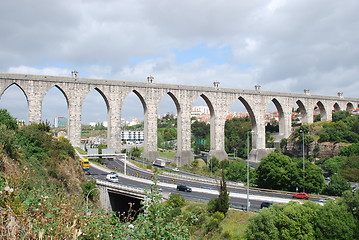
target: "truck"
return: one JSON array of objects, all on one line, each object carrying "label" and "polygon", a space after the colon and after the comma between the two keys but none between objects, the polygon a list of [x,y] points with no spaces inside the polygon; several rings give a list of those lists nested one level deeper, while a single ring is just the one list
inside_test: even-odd
[{"label": "truck", "polygon": [[153,163],[154,166],[163,167],[165,167],[166,163],[165,160],[160,159],[156,159]]},{"label": "truck", "polygon": [[81,159],[81,166],[83,170],[85,173],[89,173],[90,165],[89,160],[87,159]]}]

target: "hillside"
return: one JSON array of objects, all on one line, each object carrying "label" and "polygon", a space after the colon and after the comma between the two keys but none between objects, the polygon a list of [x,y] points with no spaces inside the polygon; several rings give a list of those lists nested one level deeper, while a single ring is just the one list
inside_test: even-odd
[{"label": "hillside", "polygon": [[303,125],[295,129],[291,136],[287,139],[282,139],[281,146],[284,154],[294,157],[302,157],[303,153],[302,147],[303,141],[303,132],[304,134],[304,143],[305,147],[304,151],[304,155],[322,159],[338,156],[341,148],[348,146],[354,143],[359,143],[359,116],[345,111],[333,113],[333,121],[318,122],[308,125]]}]

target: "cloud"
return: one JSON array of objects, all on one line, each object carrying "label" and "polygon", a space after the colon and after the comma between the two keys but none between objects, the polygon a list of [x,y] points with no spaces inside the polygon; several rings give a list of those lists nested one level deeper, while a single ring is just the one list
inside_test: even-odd
[{"label": "cloud", "polygon": [[113,0],[103,1],[97,0],[83,1],[77,0],[51,1],[39,0],[31,1],[0,1],[0,13],[2,17],[0,24],[0,71],[7,72],[68,76],[76,69],[84,77],[134,81],[146,81],[146,76],[153,75],[156,82],[206,86],[212,86],[213,81],[221,81],[221,87],[251,89],[257,83],[261,85],[263,90],[277,91],[279,85],[281,90],[291,92],[303,92],[303,89],[310,89],[312,94],[335,95],[339,91],[344,91],[344,96],[357,97],[359,64],[359,49],[356,45],[359,41],[359,17],[357,13],[359,2],[354,0],[342,2],[320,0],[315,2],[309,0],[297,1],[276,0],[268,1],[206,1],[202,0],[192,1],[187,0],[172,2],[161,0],[117,1]]}]

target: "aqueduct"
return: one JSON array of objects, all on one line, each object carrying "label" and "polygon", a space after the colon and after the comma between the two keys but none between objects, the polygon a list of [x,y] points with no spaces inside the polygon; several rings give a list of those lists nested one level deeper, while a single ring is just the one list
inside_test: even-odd
[{"label": "aqueduct", "polygon": [[193,104],[200,95],[207,104],[210,110],[210,138],[210,155],[222,159],[226,158],[227,154],[224,149],[224,127],[228,110],[235,101],[240,101],[248,111],[252,126],[252,145],[251,156],[259,159],[269,151],[265,145],[265,113],[268,103],[273,102],[279,112],[279,137],[284,138],[289,136],[291,132],[291,118],[293,104],[297,104],[300,110],[303,123],[313,123],[314,106],[318,106],[320,110],[321,120],[330,120],[332,116],[332,111],[346,110],[352,108],[357,108],[359,104],[359,98],[345,98],[341,92],[336,96],[329,96],[311,95],[307,89],[302,93],[291,93],[262,91],[258,85],[252,90],[221,88],[216,81],[213,87],[205,87],[155,83],[152,78],[148,78],[148,82],[136,82],[79,78],[76,76],[68,77],[16,74],[0,73],[0,96],[11,86],[15,84],[22,90],[26,98],[28,106],[28,122],[40,122],[42,114],[42,101],[47,92],[54,87],[58,88],[63,94],[66,100],[68,109],[68,137],[74,146],[79,146],[81,139],[81,114],[83,101],[89,92],[95,89],[101,94],[107,106],[108,120],[108,147],[121,151],[120,133],[121,129],[121,112],[122,104],[126,96],[132,92],[138,96],[142,103],[144,111],[144,117],[145,147],[144,156],[154,160],[157,156],[157,115],[158,103],[165,94],[169,94],[177,109],[177,147],[176,158],[179,165],[188,164],[193,158],[191,146],[191,112]]}]

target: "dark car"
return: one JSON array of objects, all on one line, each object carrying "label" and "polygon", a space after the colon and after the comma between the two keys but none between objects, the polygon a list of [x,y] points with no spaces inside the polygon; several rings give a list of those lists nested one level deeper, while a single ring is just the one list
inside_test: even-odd
[{"label": "dark car", "polygon": [[187,192],[192,192],[192,190],[189,186],[183,185],[177,185],[177,190]]},{"label": "dark car", "polygon": [[260,205],[261,210],[263,208],[265,208],[270,207],[270,206],[274,204],[275,203],[269,202],[262,202]]},{"label": "dark car", "polygon": [[305,200],[309,199],[309,195],[305,193],[298,193],[293,195],[292,194],[292,198],[301,199],[307,199]]}]

